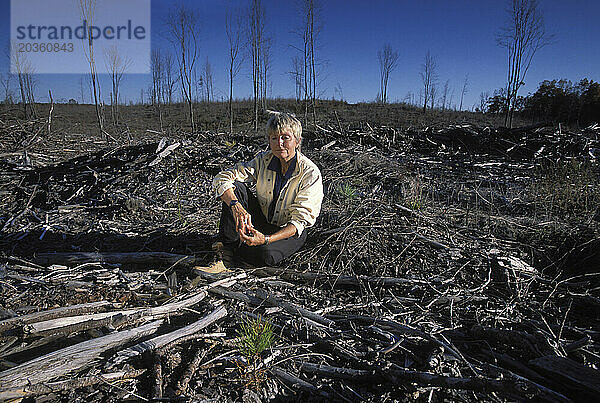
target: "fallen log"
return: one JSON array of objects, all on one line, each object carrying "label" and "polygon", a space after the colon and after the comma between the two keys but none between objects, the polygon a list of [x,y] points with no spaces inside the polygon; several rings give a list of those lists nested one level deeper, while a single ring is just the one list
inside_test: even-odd
[{"label": "fallen log", "polygon": [[1,391],[25,386],[29,384],[36,384],[45,381],[49,381],[73,371],[79,370],[93,362],[104,352],[152,334],[159,328],[163,321],[159,320],[133,329],[118,332],[79,343],[53,352],[24,363],[4,371],[0,372],[0,379]]},{"label": "fallen log", "polygon": [[520,400],[525,398],[529,400],[541,399],[552,402],[571,402],[571,400],[559,393],[547,388],[529,381],[523,378],[498,380],[484,377],[460,378],[434,374],[430,373],[407,370],[394,365],[394,368],[384,371],[383,375],[396,382],[401,381],[406,381],[425,386],[437,386],[452,389],[472,390],[478,392],[489,393],[494,392],[507,395]]},{"label": "fallen log", "polygon": [[193,360],[189,364],[183,373],[181,379],[178,383],[176,393],[177,396],[184,394],[187,389],[189,383],[196,372],[199,366],[204,359],[208,353],[214,346],[214,345],[207,349],[198,349]]},{"label": "fallen log", "polygon": [[59,335],[55,335],[38,339],[26,344],[24,343],[20,343],[9,348],[9,346],[4,350],[0,351],[0,358],[12,355],[29,351],[30,352],[40,348],[48,344],[53,343],[59,340],[65,336]]},{"label": "fallen log", "polygon": [[112,358],[108,366],[111,367],[124,362],[147,351],[150,351],[158,349],[199,331],[227,315],[226,307],[220,306],[209,314],[198,321],[178,330],[165,334],[137,344],[119,352]]},{"label": "fallen log", "polygon": [[377,277],[360,275],[356,276],[340,275],[312,272],[302,272],[284,268],[262,267],[252,272],[259,276],[276,276],[287,281],[318,282],[326,282],[334,286],[358,286],[367,283],[372,286],[391,287],[403,285],[426,284],[431,284],[431,281],[416,279],[389,277]]},{"label": "fallen log", "polygon": [[162,364],[162,359],[159,353],[155,352],[153,356],[152,365],[152,379],[153,377],[152,391],[151,395],[153,400],[158,400],[162,399],[163,395]]},{"label": "fallen log", "polygon": [[175,254],[162,252],[142,252],[120,253],[102,253],[84,252],[62,253],[39,253],[33,260],[37,265],[48,266],[54,264],[58,264],[68,266],[74,266],[86,263],[97,262],[102,263],[140,266],[152,264],[154,265],[158,264],[162,266],[170,266],[178,264],[184,267],[192,267],[196,262],[196,258],[192,256]]},{"label": "fallen log", "polygon": [[536,333],[532,334],[522,331],[484,327],[479,325],[476,325],[471,328],[471,334],[477,339],[481,339],[507,346],[511,346],[520,349],[522,353],[528,354],[530,358],[545,355],[552,355],[554,352],[547,339]]},{"label": "fallen log", "polygon": [[96,329],[102,327],[108,327],[115,328],[121,326],[126,323],[131,323],[141,319],[140,311],[132,310],[125,310],[127,311],[108,312],[55,319],[23,326],[23,334],[30,337],[44,337],[61,335],[64,336],[92,329]]},{"label": "fallen log", "polygon": [[0,392],[0,401],[11,399],[15,399],[66,391],[94,385],[105,382],[109,382],[127,379],[136,378],[145,373],[146,369],[136,370],[124,371],[72,379],[54,382],[46,382],[29,385],[23,387],[4,390]]},{"label": "fallen log", "polygon": [[308,382],[301,379],[283,370],[282,368],[276,366],[269,369],[272,374],[276,376],[285,383],[294,389],[308,392],[312,394],[320,394],[323,398],[328,398],[329,396],[326,392],[322,391],[320,392],[317,387]]},{"label": "fallen log", "polygon": [[562,383],[573,389],[577,389],[582,392],[591,397],[593,396],[597,397],[600,392],[600,371],[584,365],[565,357],[555,356],[551,355],[538,358],[529,361],[530,365],[534,366],[538,370],[544,373],[551,375],[553,379]]},{"label": "fallen log", "polygon": [[227,298],[232,299],[252,305],[256,306],[261,304],[262,300],[252,295],[249,295],[242,292],[232,291],[222,287],[216,287],[209,289],[209,293],[215,294],[223,298]]},{"label": "fallen log", "polygon": [[360,315],[327,315],[337,320],[353,320],[374,325],[402,334],[417,336],[430,341],[445,349],[445,350],[456,358],[464,361],[464,357],[448,344],[437,339],[429,334],[417,329],[389,320]]},{"label": "fallen log", "polygon": [[367,370],[335,367],[327,365],[302,362],[300,365],[300,371],[315,375],[317,375],[328,378],[366,382],[381,383],[384,379],[377,375],[374,370]]},{"label": "fallen log", "polygon": [[527,366],[526,364],[519,361],[507,354],[491,350],[487,352],[483,350],[478,354],[486,355],[488,362],[496,362],[499,366],[534,382],[539,383],[544,383],[545,379],[538,373]]},{"label": "fallen log", "polygon": [[113,304],[107,301],[100,301],[91,303],[80,304],[58,308],[17,317],[7,319],[0,321],[0,333],[10,329],[28,324],[50,320],[67,316],[78,315],[99,312],[105,310]]},{"label": "fallen log", "polygon": [[179,141],[166,147],[165,148],[161,147],[162,143],[162,140],[157,150],[157,157],[151,162],[150,162],[148,166],[151,167],[156,165],[161,162],[164,158],[171,154],[173,150],[174,150],[180,146],[180,145]]},{"label": "fallen log", "polygon": [[119,323],[127,322],[128,320],[151,319],[158,319],[171,314],[175,313],[198,303],[208,295],[203,289],[195,294],[183,300],[156,307],[148,308],[135,308],[127,310],[69,317],[59,318],[47,321],[34,323],[24,326],[24,332],[31,335],[47,335],[59,333],[66,334]]},{"label": "fallen log", "polygon": [[494,392],[507,395],[513,398],[522,399],[527,396],[528,400],[539,398],[552,402],[571,402],[571,400],[561,394],[523,379],[508,379],[498,380],[484,377],[470,378],[461,378],[403,369],[394,364],[394,368],[382,370],[364,370],[345,368],[302,362],[300,366],[300,370],[307,373],[328,378],[347,380],[369,383],[373,382],[378,383],[390,382],[396,384],[403,381],[417,384],[421,386],[436,386],[451,389],[470,390],[483,393],[490,393]]},{"label": "fallen log", "polygon": [[269,293],[261,289],[256,290],[257,297],[266,301],[268,303],[280,307],[292,315],[303,317],[322,325],[331,328],[335,327],[335,322],[295,304],[282,300]]}]

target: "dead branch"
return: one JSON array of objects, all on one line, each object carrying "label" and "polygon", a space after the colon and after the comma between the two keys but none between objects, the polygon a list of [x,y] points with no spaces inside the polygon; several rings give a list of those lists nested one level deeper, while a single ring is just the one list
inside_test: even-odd
[{"label": "dead branch", "polygon": [[0,372],[0,383],[3,389],[11,389],[23,387],[29,384],[35,384],[45,381],[49,381],[73,371],[78,370],[88,365],[95,360],[104,352],[109,350],[154,333],[162,323],[162,319],[139,327],[118,332],[76,344],[53,352],[27,362],[10,369]]},{"label": "dead branch", "polygon": [[64,265],[72,267],[86,263],[104,263],[113,264],[117,263],[125,265],[141,265],[159,264],[163,266],[170,266],[178,263],[185,267],[188,267],[196,263],[195,257],[190,256],[159,252],[143,252],[121,253],[96,253],[74,252],[72,253],[39,253],[33,261],[39,265],[48,266],[54,264]]},{"label": "dead branch", "polygon": [[322,325],[331,328],[335,326],[335,322],[329,319],[327,319],[304,308],[292,303],[284,301],[278,298],[262,289],[258,289],[256,292],[257,297],[264,300],[270,304],[274,306],[278,306],[282,308],[291,315],[303,317]]},{"label": "dead branch", "polygon": [[185,308],[195,305],[205,298],[208,294],[202,290],[185,299],[160,306],[151,308],[139,308],[120,311],[99,313],[90,315],[64,317],[46,321],[33,323],[24,326],[24,332],[30,335],[45,336],[55,334],[68,334],[91,329],[98,328],[104,326],[111,326],[115,327],[125,323],[132,323],[142,320],[152,320],[179,313]]},{"label": "dead branch", "polygon": [[180,339],[197,332],[208,326],[227,315],[227,309],[222,306],[215,309],[209,314],[196,322],[175,331],[154,338],[138,344],[134,346],[118,352],[111,360],[110,367],[120,364],[147,351],[159,349],[169,344],[171,346]]},{"label": "dead branch", "polygon": [[68,316],[93,313],[105,310],[112,304],[107,301],[99,301],[91,303],[73,305],[35,313],[3,320],[4,321],[0,321],[0,332],[4,332],[10,329],[21,326],[33,323],[46,321],[54,319]]},{"label": "dead branch", "polygon": [[0,391],[0,400],[16,399],[26,397],[62,392],[99,384],[105,382],[110,382],[127,379],[136,378],[144,374],[146,372],[145,368],[140,370],[131,370],[91,376],[54,382],[46,382],[29,385],[20,388],[8,389]]}]

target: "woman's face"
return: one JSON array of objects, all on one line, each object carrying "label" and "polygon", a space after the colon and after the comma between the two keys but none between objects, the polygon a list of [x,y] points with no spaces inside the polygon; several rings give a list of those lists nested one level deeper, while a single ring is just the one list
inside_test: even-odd
[{"label": "woman's face", "polygon": [[298,143],[294,135],[290,133],[284,132],[279,134],[275,133],[271,133],[269,136],[269,143],[271,150],[276,157],[283,161],[288,162],[295,156],[296,150]]}]

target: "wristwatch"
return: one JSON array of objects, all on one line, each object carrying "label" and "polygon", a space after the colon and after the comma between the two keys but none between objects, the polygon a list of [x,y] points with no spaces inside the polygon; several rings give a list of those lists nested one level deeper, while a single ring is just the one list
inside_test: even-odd
[{"label": "wristwatch", "polygon": [[264,245],[268,245],[270,242],[270,235],[265,235],[265,241]]},{"label": "wristwatch", "polygon": [[231,201],[229,205],[231,208],[239,202],[239,200],[235,199],[231,200]]}]

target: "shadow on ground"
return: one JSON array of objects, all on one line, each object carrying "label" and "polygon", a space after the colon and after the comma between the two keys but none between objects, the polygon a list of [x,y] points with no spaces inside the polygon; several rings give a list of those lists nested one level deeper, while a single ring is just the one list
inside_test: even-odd
[{"label": "shadow on ground", "polygon": [[202,233],[187,233],[177,234],[169,233],[166,228],[160,227],[145,234],[139,235],[132,235],[117,233],[98,232],[94,231],[85,233],[67,234],[48,231],[42,236],[42,230],[35,230],[28,233],[10,233],[0,232],[0,253],[25,258],[31,258],[37,253],[60,252],[164,252],[168,253],[192,255],[201,260],[211,260],[211,245],[215,238],[214,235]]}]

